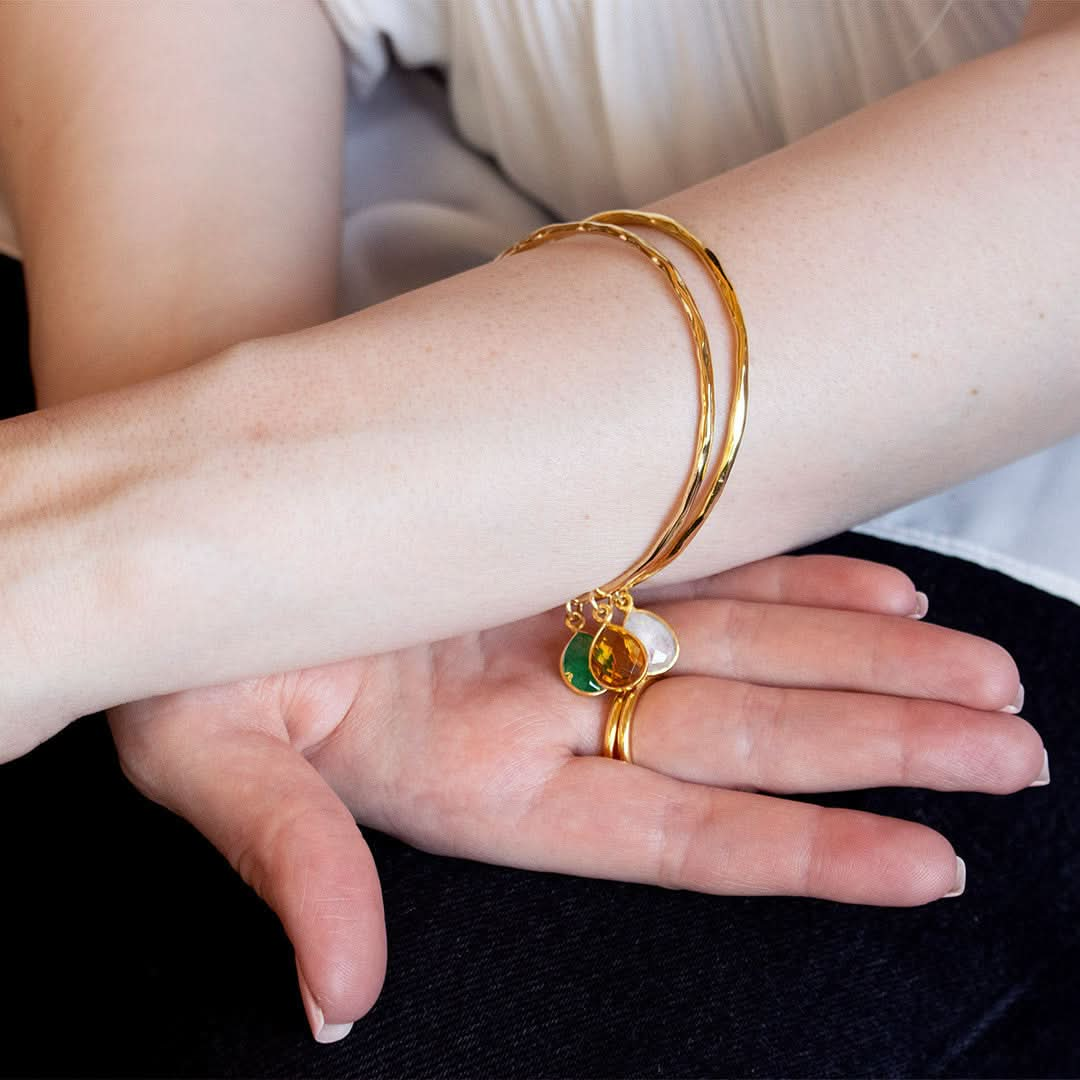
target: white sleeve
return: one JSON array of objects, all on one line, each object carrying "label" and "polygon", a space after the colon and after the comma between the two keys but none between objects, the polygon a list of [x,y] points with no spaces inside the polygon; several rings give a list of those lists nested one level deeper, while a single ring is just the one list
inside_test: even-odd
[{"label": "white sleeve", "polygon": [[348,51],[350,83],[359,100],[367,99],[389,67],[391,49],[402,66],[410,68],[446,63],[447,13],[444,5],[436,0],[320,0],[329,20]]}]

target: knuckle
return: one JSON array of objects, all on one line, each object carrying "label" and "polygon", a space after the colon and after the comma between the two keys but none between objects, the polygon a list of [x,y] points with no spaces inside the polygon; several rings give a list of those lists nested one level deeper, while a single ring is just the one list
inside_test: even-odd
[{"label": "knuckle", "polygon": [[272,865],[281,842],[281,833],[286,824],[276,815],[256,828],[242,833],[233,849],[225,852],[234,869],[240,876],[264,901],[273,906],[270,888],[273,877]]},{"label": "knuckle", "polygon": [[931,741],[928,737],[928,723],[933,723],[930,712],[922,702],[914,702],[907,706],[907,723],[901,722],[896,743],[896,773],[898,783],[905,786],[915,783],[926,771],[924,763],[928,746]]},{"label": "knuckle", "polygon": [[791,870],[791,890],[795,895],[829,897],[835,895],[837,848],[835,825],[843,820],[826,808],[816,806],[809,810],[805,826],[806,841],[800,853],[801,857],[794,861]]},{"label": "knuckle", "polygon": [[765,766],[782,758],[784,718],[788,711],[789,692],[781,688],[768,687],[744,682],[740,687],[738,700],[733,703],[737,719],[734,743],[734,767],[741,780],[740,787],[750,787],[760,790],[768,786]]},{"label": "knuckle", "polygon": [[929,785],[947,790],[957,788],[957,779],[970,775],[969,760],[976,739],[972,730],[969,713],[960,706],[928,699],[912,699],[901,703],[897,725],[897,743],[896,766],[899,782],[905,786]]},{"label": "knuckle", "polygon": [[734,678],[741,677],[742,667],[738,658],[753,656],[759,651],[757,644],[760,638],[763,622],[769,611],[769,605],[738,601],[730,601],[720,606],[721,610],[718,616],[720,622],[715,640],[724,643],[727,650],[727,666],[729,675]]},{"label": "knuckle", "polygon": [[803,575],[814,568],[813,562],[806,562],[820,557],[814,556],[800,556],[782,555],[770,560],[772,573],[771,598],[780,602],[796,593]]},{"label": "knuckle", "polygon": [[233,847],[225,853],[230,862],[241,877],[264,901],[277,911],[275,884],[288,880],[290,868],[289,859],[291,852],[302,851],[308,846],[303,842],[303,835],[320,837],[325,819],[324,813],[318,808],[293,800],[285,803],[275,812],[248,823],[248,827],[239,834]]},{"label": "knuckle", "polygon": [[692,794],[687,796],[669,800],[664,806],[657,829],[654,857],[654,881],[665,889],[680,890],[690,887],[703,876],[694,863],[701,858],[700,854],[714,813],[709,800],[703,796]]},{"label": "knuckle", "polygon": [[892,672],[896,663],[895,631],[893,627],[884,625],[884,621],[875,617],[875,621],[868,626],[861,643],[862,653],[862,676],[866,686],[888,686],[892,680]]}]

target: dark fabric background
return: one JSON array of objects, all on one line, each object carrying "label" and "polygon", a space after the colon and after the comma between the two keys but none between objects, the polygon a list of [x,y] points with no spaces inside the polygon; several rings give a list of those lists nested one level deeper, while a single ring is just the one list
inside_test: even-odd
[{"label": "dark fabric background", "polygon": [[[287,939],[270,913],[191,827],[136,795],[121,778],[102,717],[86,718],[23,759],[0,767],[5,1004],[0,1015],[0,1070],[4,1075],[183,1076],[860,1076],[1043,1077],[1080,1075],[1078,940],[1080,754],[1073,729],[1080,707],[1080,608],[964,562],[848,534],[818,549],[879,559],[903,567],[930,596],[930,619],[1001,641],[1017,657],[1028,694],[1025,715],[1042,731],[1050,751],[1052,785],[1005,797],[890,789],[843,795],[826,801],[917,819],[945,832],[968,863],[967,893],[915,910],[878,909],[795,899],[734,899],[494,867],[422,853],[366,828],[383,881],[389,940],[389,975],[378,1004],[343,1043],[319,1048],[307,1034]],[[0,278],[0,416],[31,408],[19,264],[2,260]]]}]

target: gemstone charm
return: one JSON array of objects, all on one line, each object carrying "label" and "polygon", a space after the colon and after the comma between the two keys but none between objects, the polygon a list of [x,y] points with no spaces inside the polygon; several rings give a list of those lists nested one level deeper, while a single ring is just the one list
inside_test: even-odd
[{"label": "gemstone charm", "polygon": [[632,634],[618,625],[607,623],[602,627],[593,640],[588,656],[588,664],[593,680],[604,688],[619,692],[628,690],[640,683],[646,676],[649,657],[644,645]]},{"label": "gemstone charm", "polygon": [[560,663],[560,672],[565,683],[575,692],[588,696],[596,696],[605,692],[605,687],[597,683],[591,675],[589,663],[589,654],[593,639],[593,635],[583,632],[577,632],[571,637],[564,648]]},{"label": "gemstone charm", "polygon": [[626,618],[623,624],[624,628],[640,641],[647,651],[648,657],[647,675],[651,676],[660,674],[670,670],[678,658],[679,646],[675,633],[666,621],[654,613],[640,609],[634,609]]}]

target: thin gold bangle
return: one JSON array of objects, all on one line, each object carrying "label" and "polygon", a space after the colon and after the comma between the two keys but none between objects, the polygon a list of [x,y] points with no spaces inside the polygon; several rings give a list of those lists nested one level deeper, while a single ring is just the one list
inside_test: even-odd
[{"label": "thin gold bangle", "polygon": [[[711,349],[706,328],[698,307],[684,279],[670,260],[636,234],[616,224],[585,219],[579,222],[558,223],[542,226],[498,255],[496,259],[528,250],[545,242],[582,233],[590,233],[613,236],[629,244],[647,256],[666,276],[681,303],[688,320],[695,350],[699,379],[699,409],[693,469],[684,486],[679,508],[671,515],[647,553],[615,581],[628,578],[665,549],[691,512],[695,497],[701,486],[711,452],[715,414],[715,393]],[[609,584],[574,598],[583,604],[595,595],[611,595],[617,590]],[[643,581],[653,570],[638,579]]]},{"label": "thin gold bangle", "polygon": [[735,338],[729,404],[725,434],[713,482],[707,488],[687,528],[664,548],[659,544],[637,564],[600,588],[602,592],[613,593],[620,589],[631,589],[671,563],[691,540],[724,490],[744,435],[748,405],[748,349],[745,322],[735,291],[717,256],[692,233],[669,215],[626,209],[615,209],[594,214],[583,220],[622,225],[642,225],[656,228],[675,238],[692,251],[712,276],[731,322]]}]

